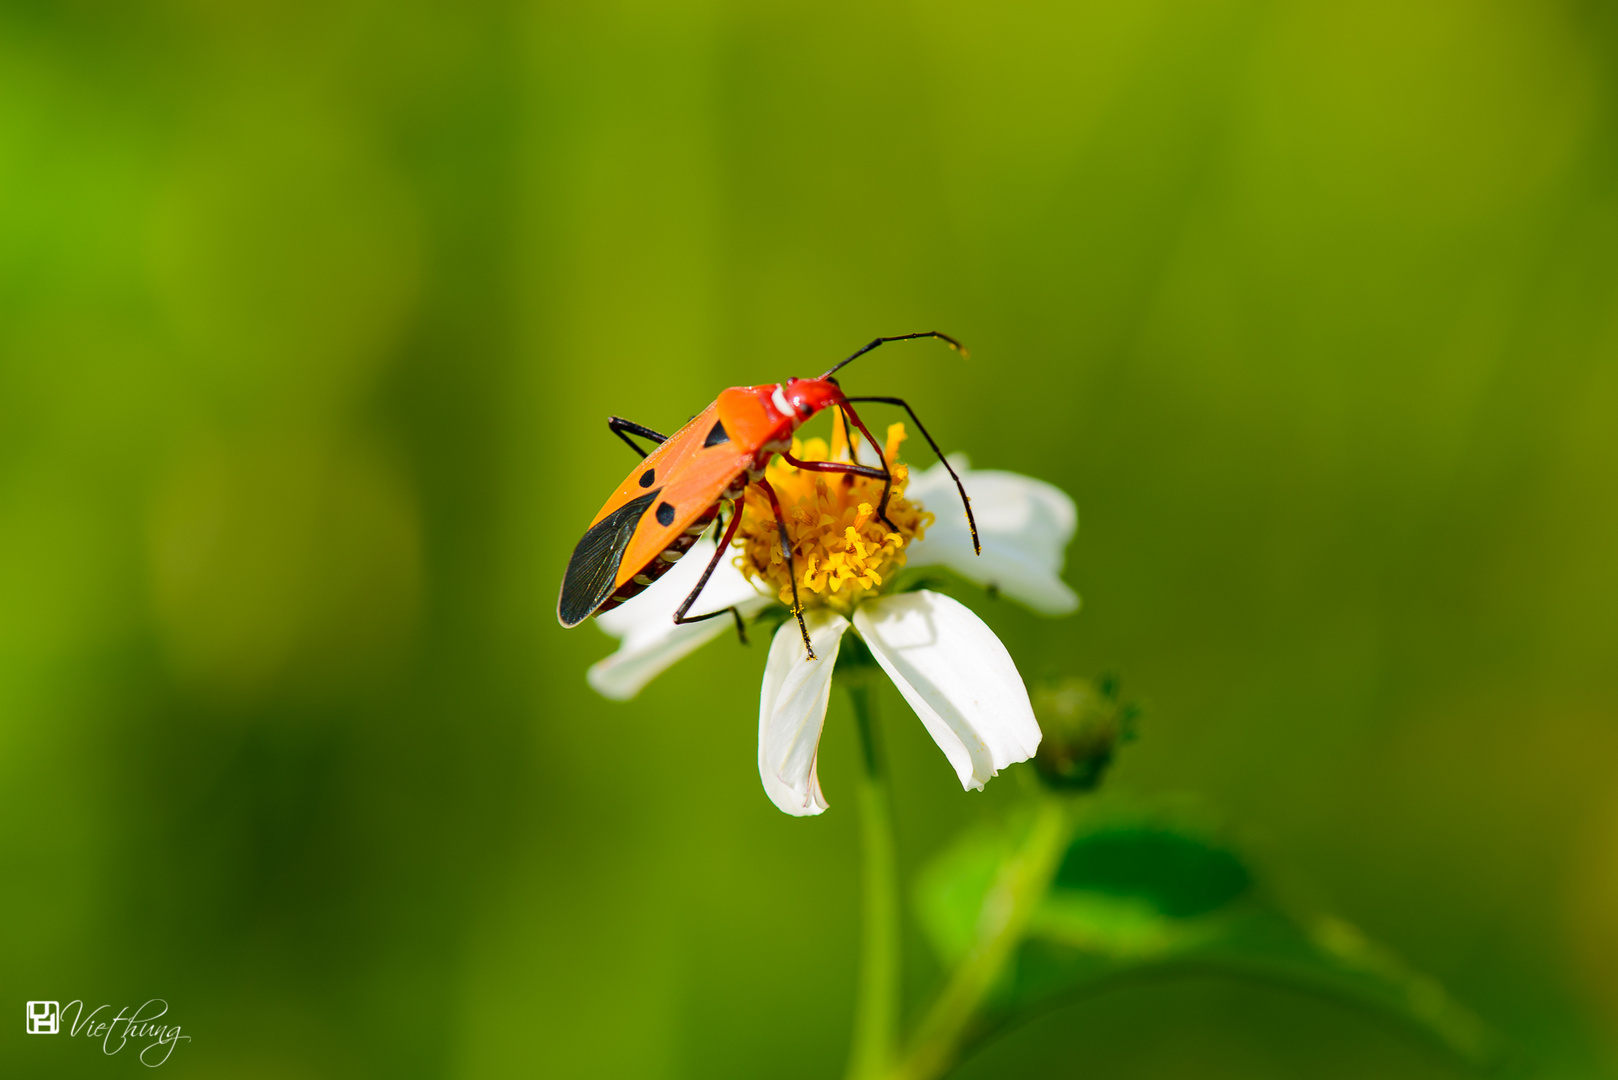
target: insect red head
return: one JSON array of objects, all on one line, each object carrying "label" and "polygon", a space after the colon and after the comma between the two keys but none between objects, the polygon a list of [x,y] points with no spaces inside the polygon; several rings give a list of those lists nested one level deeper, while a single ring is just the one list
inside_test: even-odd
[{"label": "insect red head", "polygon": [[783,394],[797,416],[800,423],[826,408],[843,400],[843,393],[834,381],[819,379],[805,379],[793,378],[783,386]]},{"label": "insect red head", "polygon": [[[770,441],[788,439],[799,426],[824,409],[845,399],[834,380],[791,378],[786,383],[737,389],[726,394],[747,394],[762,410],[763,427],[757,433],[757,444],[762,445]],[[723,412],[724,400],[722,395],[721,404]]]}]

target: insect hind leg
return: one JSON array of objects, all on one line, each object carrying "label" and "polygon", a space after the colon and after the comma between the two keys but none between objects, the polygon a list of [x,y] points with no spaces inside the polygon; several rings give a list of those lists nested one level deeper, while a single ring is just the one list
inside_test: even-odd
[{"label": "insect hind leg", "polygon": [[608,421],[609,430],[623,441],[643,459],[648,456],[649,451],[643,449],[630,438],[631,435],[653,440],[658,446],[667,441],[668,437],[647,427],[616,416],[609,416]]},{"label": "insect hind leg", "polygon": [[733,504],[730,522],[718,544],[717,549],[692,592],[686,597],[674,614],[673,621],[677,625],[701,622],[727,614],[733,615],[740,642],[748,644],[743,616],[735,605],[698,616],[685,615],[704,588],[731,544],[741,519],[740,508]]}]

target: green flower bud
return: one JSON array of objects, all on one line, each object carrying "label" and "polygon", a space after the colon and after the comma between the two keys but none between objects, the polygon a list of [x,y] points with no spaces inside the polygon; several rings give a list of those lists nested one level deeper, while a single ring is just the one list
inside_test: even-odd
[{"label": "green flower bud", "polygon": [[1098,681],[1071,677],[1034,687],[1030,698],[1043,735],[1035,760],[1039,775],[1050,786],[1071,791],[1091,791],[1099,785],[1120,744],[1136,738],[1136,723],[1140,710],[1133,704],[1119,705],[1117,679],[1107,674]]}]

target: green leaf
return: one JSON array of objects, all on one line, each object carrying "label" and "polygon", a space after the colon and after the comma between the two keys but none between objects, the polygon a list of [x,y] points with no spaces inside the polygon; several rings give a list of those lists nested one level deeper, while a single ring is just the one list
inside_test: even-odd
[{"label": "green leaf", "polygon": [[[990,994],[976,1030],[978,1039],[1065,998],[1096,992],[1123,980],[1197,970],[1260,980],[1369,1007],[1427,1035],[1470,1066],[1486,1068],[1499,1063],[1499,1047],[1484,1026],[1432,981],[1337,917],[1299,910],[1276,897],[1247,860],[1214,829],[1165,813],[1091,812],[1076,823],[1049,889],[1028,920],[1025,938]],[[993,912],[984,910],[1002,866],[1017,855],[1028,836],[1028,822],[1015,822],[1001,829],[974,832],[935,861],[922,875],[917,898],[920,924],[946,965],[958,965],[995,925]]]}]

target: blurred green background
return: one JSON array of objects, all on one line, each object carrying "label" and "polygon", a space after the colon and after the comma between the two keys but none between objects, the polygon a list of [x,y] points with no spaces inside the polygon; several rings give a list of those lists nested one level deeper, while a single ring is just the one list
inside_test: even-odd
[{"label": "blurred green background", "polygon": [[[947,447],[1058,483],[1079,501],[1082,526],[1066,572],[1086,608],[1060,622],[977,601],[1028,677],[1116,669],[1150,712],[1109,786],[1209,807],[1264,859],[1450,987],[1548,1077],[1618,1076],[1618,18],[1589,0],[911,4],[38,2],[0,8],[0,969],[8,1012],[31,997],[131,1004],[160,995],[192,1038],[163,1068],[194,1077],[824,1077],[841,1071],[851,1010],[856,910],[855,750],[844,701],[834,701],[820,773],[832,811],[797,821],[771,808],[755,774],[760,649],[721,639],[622,706],[592,696],[582,672],[612,644],[593,627],[561,631],[553,607],[566,553],[631,461],[603,417],[675,426],[729,385],[813,374],[875,335],[939,327],[970,343],[969,363],[933,344],[893,346],[848,370],[850,390],[907,395]],[[1215,978],[1121,990],[1050,1014],[968,1065],[969,1076],[1436,1077],[1458,1075],[1420,1042],[1343,1007]],[[892,693],[885,702],[906,868],[1020,797],[1014,776],[969,796]],[[13,1019],[0,1046],[6,1076],[99,1076],[141,1069],[83,1043],[26,1037]],[[938,973],[915,937],[907,971],[915,999]]]}]

